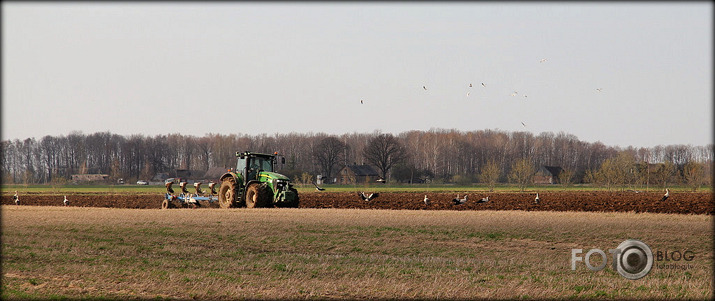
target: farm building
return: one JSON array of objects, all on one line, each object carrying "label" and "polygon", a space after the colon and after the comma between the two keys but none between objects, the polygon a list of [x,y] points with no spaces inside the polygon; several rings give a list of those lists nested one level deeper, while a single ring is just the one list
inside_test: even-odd
[{"label": "farm building", "polygon": [[534,177],[534,184],[560,184],[559,176],[563,170],[560,166],[542,166],[536,173]]},{"label": "farm building", "polygon": [[371,166],[367,165],[347,165],[339,171],[338,175],[338,183],[343,184],[369,183],[380,179],[379,175]]},{"label": "farm building", "polygon": [[222,167],[210,167],[203,176],[203,180],[214,181],[218,181],[219,178],[224,174],[228,172],[228,168]]},{"label": "farm building", "polygon": [[109,175],[105,174],[73,174],[75,175],[71,175],[71,181],[74,183],[108,183],[109,181]]}]

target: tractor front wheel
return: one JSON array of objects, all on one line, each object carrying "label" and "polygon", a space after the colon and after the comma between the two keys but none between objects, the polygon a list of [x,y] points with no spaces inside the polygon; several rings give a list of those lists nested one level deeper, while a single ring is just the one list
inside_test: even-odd
[{"label": "tractor front wheel", "polygon": [[235,180],[231,177],[223,180],[220,187],[218,195],[219,199],[219,204],[221,208],[229,208],[234,207],[236,194],[235,193],[236,189],[235,188],[236,184]]},{"label": "tractor front wheel", "polygon": [[268,207],[271,203],[272,199],[270,190],[266,184],[252,183],[254,184],[249,185],[246,192],[246,206],[249,208],[253,208]]}]

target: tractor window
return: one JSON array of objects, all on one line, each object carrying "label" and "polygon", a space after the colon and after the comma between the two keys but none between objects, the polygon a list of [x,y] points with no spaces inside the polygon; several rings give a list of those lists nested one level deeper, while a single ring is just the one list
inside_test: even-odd
[{"label": "tractor window", "polygon": [[258,157],[254,157],[252,160],[250,168],[257,170],[262,170],[270,172],[272,172],[272,163],[270,159],[266,158]]},{"label": "tractor window", "polygon": [[260,169],[265,171],[272,172],[272,167],[271,160],[266,158],[261,158],[259,162],[260,162],[261,166]]},{"label": "tractor window", "polygon": [[236,173],[237,172],[243,172],[246,166],[246,160],[244,159],[239,158],[237,161]]}]

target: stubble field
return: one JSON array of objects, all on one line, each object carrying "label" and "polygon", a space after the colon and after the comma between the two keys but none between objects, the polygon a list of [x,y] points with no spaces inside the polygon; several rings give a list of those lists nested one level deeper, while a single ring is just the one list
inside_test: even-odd
[{"label": "stubble field", "polygon": [[[70,298],[269,299],[385,299],[576,298],[709,299],[713,298],[713,215],[619,212],[574,212],[476,209],[472,210],[388,210],[313,208],[281,209],[171,210],[82,207],[2,205],[2,297],[33,299]],[[650,273],[640,280],[628,280],[608,267],[598,272],[590,271],[581,261],[576,270],[571,270],[571,250],[599,248],[607,252],[627,239],[638,239],[648,244],[653,251],[691,251],[692,260],[657,261]],[[321,194],[305,194],[304,206],[315,202]],[[448,199],[435,198],[440,207]],[[389,194],[376,200],[390,200]]]}]

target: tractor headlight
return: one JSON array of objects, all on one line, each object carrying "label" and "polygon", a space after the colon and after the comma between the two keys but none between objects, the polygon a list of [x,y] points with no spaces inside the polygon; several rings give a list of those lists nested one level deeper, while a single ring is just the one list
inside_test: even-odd
[{"label": "tractor headlight", "polygon": [[285,190],[287,183],[285,180],[274,180],[274,186],[277,191],[281,191]]}]

